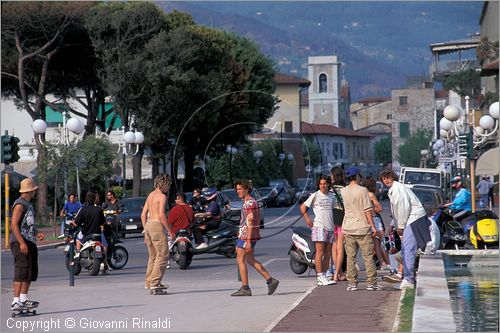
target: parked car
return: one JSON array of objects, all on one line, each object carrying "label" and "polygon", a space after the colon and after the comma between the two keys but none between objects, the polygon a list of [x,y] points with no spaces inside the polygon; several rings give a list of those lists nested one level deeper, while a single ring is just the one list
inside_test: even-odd
[{"label": "parked car", "polygon": [[295,191],[290,185],[286,179],[278,179],[276,180],[270,180],[269,182],[269,186],[274,187],[278,190],[278,197],[279,203],[280,205],[289,206],[293,204],[295,195]]},{"label": "parked car", "polygon": [[444,200],[442,194],[439,190],[427,188],[417,187],[416,186],[411,189],[419,199],[422,204],[426,210],[428,216],[430,216],[438,210],[440,206],[444,204]]},{"label": "parked car", "polygon": [[377,195],[377,199],[380,201],[381,201],[388,198],[388,195],[389,187],[388,187],[380,181],[376,181],[377,191],[378,191]]},{"label": "parked car", "polygon": [[263,203],[264,203],[266,207],[275,207],[279,206],[278,196],[278,192],[276,188],[277,187],[258,187],[260,188],[256,188],[256,190],[259,194]]},{"label": "parked car", "polygon": [[127,234],[142,233],[143,227],[141,220],[141,214],[147,197],[134,197],[130,198],[126,198],[119,200],[123,206],[123,210],[118,216],[119,224],[118,228],[120,237],[123,237]]},{"label": "parked car", "polygon": [[316,184],[310,183],[312,182],[308,182],[304,184],[302,184],[298,183],[297,188],[297,190],[295,194],[295,202],[303,203],[312,193],[316,192],[317,188]]},{"label": "parked car", "polygon": [[[232,220],[239,221],[241,216],[242,200],[238,196],[236,190],[232,189],[227,189],[219,192],[222,196],[224,198],[224,202],[228,202],[228,206],[226,212],[226,217],[228,217]],[[264,207],[264,203],[260,196],[259,192],[253,189],[251,193],[252,196],[258,203],[260,211],[260,228],[264,228],[264,214],[265,216]]]}]

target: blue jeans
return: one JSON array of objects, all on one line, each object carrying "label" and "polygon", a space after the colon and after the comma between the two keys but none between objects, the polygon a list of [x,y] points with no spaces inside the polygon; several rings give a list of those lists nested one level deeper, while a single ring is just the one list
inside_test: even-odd
[{"label": "blue jeans", "polygon": [[404,279],[410,282],[415,283],[415,263],[417,247],[417,243],[410,225],[407,225],[404,230],[403,235],[401,252],[403,261],[403,266],[404,270],[403,273]]}]

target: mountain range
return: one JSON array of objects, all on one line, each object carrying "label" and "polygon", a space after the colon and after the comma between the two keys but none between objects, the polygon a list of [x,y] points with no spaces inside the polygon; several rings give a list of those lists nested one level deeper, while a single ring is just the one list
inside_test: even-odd
[{"label": "mountain range", "polygon": [[[156,2],[167,12],[175,9],[192,14],[196,23],[237,33],[250,39],[257,43],[263,53],[273,59],[279,72],[307,78],[307,56],[337,55],[342,63],[342,70],[349,83],[353,100],[375,96],[390,96],[391,89],[405,87],[407,76],[429,76],[429,68],[433,60],[429,44],[462,39],[479,32],[479,17],[484,2],[465,1],[455,2],[434,2],[412,1],[400,2],[378,1],[341,1],[294,1],[290,2],[274,1],[231,1],[215,2],[209,1],[195,2]],[[475,53],[472,49],[467,57],[475,59]]]}]

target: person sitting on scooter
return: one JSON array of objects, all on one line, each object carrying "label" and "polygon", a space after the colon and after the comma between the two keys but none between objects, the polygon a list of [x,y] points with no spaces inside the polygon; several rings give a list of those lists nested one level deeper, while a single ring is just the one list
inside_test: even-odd
[{"label": "person sitting on scooter", "polygon": [[82,206],[80,202],[77,200],[77,196],[74,194],[69,194],[68,199],[64,205],[60,213],[60,216],[63,217],[61,224],[61,233],[58,238],[63,238],[64,236],[64,232],[65,220],[67,219],[72,220]]},{"label": "person sitting on scooter", "polygon": [[193,196],[189,202],[190,207],[191,207],[194,212],[203,212],[206,202],[205,198],[201,195],[201,191],[198,187],[193,190]]},{"label": "person sitting on scooter", "polygon": [[220,209],[219,205],[216,200],[218,193],[215,188],[210,188],[203,193],[208,206],[206,207],[205,212],[200,213],[196,213],[194,216],[202,221],[195,226],[194,231],[195,240],[197,244],[196,249],[202,249],[208,247],[207,241],[206,243],[203,238],[207,231],[217,229],[221,221],[220,216]]},{"label": "person sitting on scooter", "polygon": [[170,225],[171,230],[175,235],[179,230],[184,229],[190,231],[189,228],[194,219],[194,214],[193,210],[185,201],[186,197],[184,193],[177,193],[175,201],[175,205],[170,211],[168,217],[168,222]]},{"label": "person sitting on scooter", "polygon": [[94,234],[101,234],[101,242],[103,243],[103,247],[107,247],[107,243],[102,233],[103,227],[105,220],[103,212],[101,208],[94,205],[95,195],[93,192],[88,192],[86,195],[86,202],[82,208],[79,211],[71,225],[82,227],[81,230],[78,234],[76,240],[76,247],[78,252],[80,251],[82,244],[86,239],[88,237]]},{"label": "person sitting on scooter", "polygon": [[452,188],[457,189],[457,193],[453,201],[444,205],[444,207],[449,207],[453,210],[454,214],[453,216],[455,220],[460,221],[470,215],[472,210],[471,203],[471,192],[467,189],[462,186],[462,178],[459,176],[457,176],[452,179],[451,184],[452,182]]}]

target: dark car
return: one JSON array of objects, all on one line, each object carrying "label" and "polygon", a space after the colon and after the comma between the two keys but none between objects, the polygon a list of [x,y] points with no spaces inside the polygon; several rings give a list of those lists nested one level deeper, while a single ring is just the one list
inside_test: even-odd
[{"label": "dark car", "polygon": [[296,179],[297,189],[295,193],[295,202],[303,203],[312,193],[316,192],[317,188],[316,184],[313,180],[312,178],[300,178]]},{"label": "dark car", "polygon": [[[289,180],[283,179],[274,179],[269,181],[269,186],[276,187],[278,190],[280,198],[280,204],[287,206],[291,206],[293,204],[293,200],[295,197],[295,191],[288,181]],[[285,193],[282,192],[287,192]]]},{"label": "dark car", "polygon": [[426,211],[428,216],[430,216],[436,212],[440,206],[444,204],[443,196],[439,190],[426,188],[417,187],[413,187],[412,190],[418,198],[424,207]]},{"label": "dark car", "polygon": [[[227,218],[228,217],[232,220],[239,221],[240,217],[242,204],[242,200],[238,196],[236,190],[232,189],[227,189],[220,192],[225,202],[228,202],[226,214]],[[259,206],[260,214],[260,228],[264,228],[264,203],[260,196],[259,192],[253,189],[251,193],[252,197],[257,200]]]},{"label": "dark car", "polygon": [[123,206],[122,212],[118,215],[119,225],[119,236],[123,237],[127,234],[138,233],[142,233],[143,227],[141,220],[141,214],[147,197],[135,197],[131,198],[126,198],[119,200]]},{"label": "dark car", "polygon": [[317,191],[317,189],[315,185],[307,185],[305,188],[301,189],[298,190],[295,195],[295,201],[301,203],[302,203],[308,199],[310,195]]},{"label": "dark car", "polygon": [[376,181],[377,191],[377,198],[380,202],[381,201],[388,198],[388,195],[389,187],[384,184],[380,181]]},{"label": "dark car", "polygon": [[256,188],[256,189],[259,194],[262,201],[265,205],[267,207],[275,207],[279,206],[278,196],[278,192],[276,188],[277,187],[258,187],[260,188]]}]

